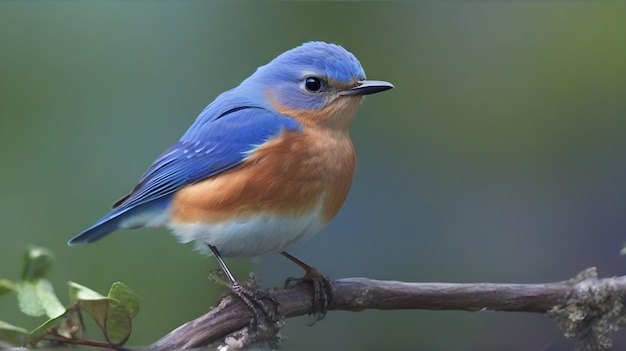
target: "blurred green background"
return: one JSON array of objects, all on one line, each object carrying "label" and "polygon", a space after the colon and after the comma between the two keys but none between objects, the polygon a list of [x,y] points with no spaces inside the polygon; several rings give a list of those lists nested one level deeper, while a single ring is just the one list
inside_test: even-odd
[{"label": "blurred green background", "polygon": [[[0,277],[18,279],[22,252],[29,243],[52,249],[58,255],[51,277],[60,296],[67,294],[66,280],[73,280],[104,292],[117,279],[133,287],[142,299],[130,345],[146,345],[184,322],[205,313],[223,290],[205,279],[216,261],[193,253],[190,246],[179,245],[166,230],[120,231],[93,245],[66,247],[66,240],[104,215],[115,200],[128,191],[159,153],[176,141],[200,112],[217,94],[235,85],[278,54],[311,39],[340,43],[359,58],[370,78],[393,81],[397,89],[367,99],[353,125],[352,136],[358,152],[358,171],[350,196],[336,219],[319,235],[289,251],[334,278],[360,276],[389,280],[463,282],[543,282],[567,279],[586,267],[597,266],[602,276],[625,274],[626,259],[618,255],[626,239],[626,8],[622,3],[546,2],[292,3],[27,1],[0,2]],[[571,350],[574,343],[563,339],[555,325],[541,314],[401,311],[365,311],[361,313],[333,312],[310,328],[311,317],[287,320],[284,350],[318,349],[471,350]],[[252,268],[267,286],[278,285],[288,276],[300,276],[299,268],[278,255],[228,262],[242,279]],[[19,316],[14,298],[0,299],[0,319],[31,327],[38,322]],[[616,337],[617,349],[626,348],[624,332]]]}]

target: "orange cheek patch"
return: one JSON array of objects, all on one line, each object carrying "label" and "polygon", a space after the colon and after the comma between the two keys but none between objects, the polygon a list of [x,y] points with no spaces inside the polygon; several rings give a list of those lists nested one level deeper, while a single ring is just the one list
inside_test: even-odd
[{"label": "orange cheek patch", "polygon": [[267,90],[266,96],[271,105],[279,112],[292,117],[305,124],[315,123],[321,125],[329,124],[334,125],[340,129],[347,130],[352,120],[356,114],[363,96],[344,96],[336,98],[321,109],[315,110],[311,110],[291,108],[283,105],[278,102],[270,90]]}]

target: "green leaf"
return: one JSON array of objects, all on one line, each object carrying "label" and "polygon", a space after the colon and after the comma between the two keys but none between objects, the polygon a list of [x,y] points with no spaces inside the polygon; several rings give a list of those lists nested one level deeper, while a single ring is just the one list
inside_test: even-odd
[{"label": "green leaf", "polygon": [[97,292],[87,287],[77,283],[71,281],[69,282],[70,292],[70,301],[91,300],[96,300],[105,298],[106,297]]},{"label": "green leaf", "polygon": [[78,301],[80,308],[92,317],[102,330],[108,342],[115,345],[120,345],[126,342],[132,329],[131,324],[131,320],[138,314],[139,308],[139,300],[137,294],[131,289],[125,285],[119,282],[114,283],[109,290],[108,296],[104,296],[95,291],[77,283],[70,282],[70,297],[72,301]]},{"label": "green leaf", "polygon": [[111,300],[108,318],[106,323],[105,334],[108,341],[114,344],[121,344],[125,343],[130,335],[132,328],[131,320],[139,313],[139,298],[135,292],[125,285],[119,282],[115,282],[109,291],[108,296]]},{"label": "green leaf", "polygon": [[108,314],[110,299],[89,288],[74,282],[69,282],[70,288],[70,299],[73,301],[78,301],[81,309],[88,313],[92,317],[102,330],[104,330]]},{"label": "green leaf", "polygon": [[45,279],[38,279],[34,281],[24,281],[17,286],[18,302],[20,310],[24,313],[31,316],[38,317],[45,314],[50,318],[55,318],[65,313],[65,308],[61,303],[55,294],[51,283]]},{"label": "green leaf", "polygon": [[12,282],[8,280],[4,279],[0,279],[0,296],[4,295],[12,291],[13,291],[17,290],[17,286]]},{"label": "green leaf", "polygon": [[19,327],[13,325],[0,320],[0,340],[8,342],[14,345],[21,345],[25,344],[26,337],[28,333],[26,329]]},{"label": "green leaf", "polygon": [[[65,321],[65,313],[57,317],[49,319],[35,329],[28,333],[27,338],[27,343],[33,343],[43,338],[50,329],[57,326],[62,322]],[[59,334],[63,334],[63,331],[59,331],[58,330]],[[67,326],[70,327],[72,326]]]},{"label": "green leaf", "polygon": [[110,308],[104,331],[107,341],[115,345],[122,344],[129,338],[132,329],[130,313],[122,304],[116,301],[111,301]]},{"label": "green leaf", "polygon": [[24,258],[24,262],[22,274],[22,280],[31,280],[38,279],[44,277],[47,272],[50,268],[52,264],[53,258],[52,252],[46,249],[38,247],[30,247],[25,254]]},{"label": "green leaf", "polygon": [[120,282],[114,282],[111,287],[107,296],[118,301],[122,304],[124,308],[128,310],[131,319],[135,317],[139,312],[139,297],[131,288]]}]

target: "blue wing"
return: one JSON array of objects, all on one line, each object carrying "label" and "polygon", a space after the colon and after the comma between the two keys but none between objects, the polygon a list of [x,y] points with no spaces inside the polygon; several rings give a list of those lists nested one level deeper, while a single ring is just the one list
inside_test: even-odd
[{"label": "blue wing", "polygon": [[252,106],[243,106],[233,107],[221,113],[213,113],[213,116],[208,116],[210,105],[177,143],[161,155],[146,172],[132,192],[115,203],[112,211],[93,225],[69,240],[69,245],[98,240],[116,229],[140,227],[147,218],[167,207],[172,194],[183,186],[197,182],[239,165],[250,151],[281,133],[284,130],[301,130],[299,123],[289,117],[278,115],[260,107]]}]

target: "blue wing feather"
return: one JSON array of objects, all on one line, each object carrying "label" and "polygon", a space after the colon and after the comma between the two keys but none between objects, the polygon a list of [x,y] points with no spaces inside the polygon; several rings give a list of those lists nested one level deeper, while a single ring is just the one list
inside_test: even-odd
[{"label": "blue wing feather", "polygon": [[130,194],[116,202],[113,211],[85,230],[70,239],[69,244],[94,241],[121,227],[136,227],[142,224],[126,224],[131,216],[141,216],[150,211],[161,211],[163,207],[163,200],[182,187],[210,177],[236,166],[243,162],[247,154],[258,146],[278,135],[284,130],[298,130],[302,129],[297,121],[289,117],[277,114],[260,107],[249,106],[233,107],[225,109],[223,105],[218,114],[211,110],[209,105],[190,128],[177,143],[163,153],[144,174],[137,185]]}]

